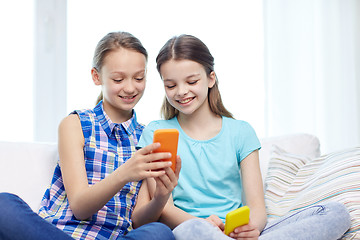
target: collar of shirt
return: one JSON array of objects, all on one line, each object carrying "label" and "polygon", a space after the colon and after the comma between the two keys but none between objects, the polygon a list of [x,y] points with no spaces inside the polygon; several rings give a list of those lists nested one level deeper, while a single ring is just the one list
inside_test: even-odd
[{"label": "collar of shirt", "polygon": [[113,123],[106,113],[105,111],[104,113],[102,101],[100,101],[94,109],[95,114],[104,130],[109,137],[113,135],[114,135],[114,129],[117,129],[117,131],[122,132],[124,131],[127,135],[131,135],[135,130],[137,125],[138,125],[135,111],[133,109],[132,112],[133,112],[132,117],[128,120],[122,123]]}]

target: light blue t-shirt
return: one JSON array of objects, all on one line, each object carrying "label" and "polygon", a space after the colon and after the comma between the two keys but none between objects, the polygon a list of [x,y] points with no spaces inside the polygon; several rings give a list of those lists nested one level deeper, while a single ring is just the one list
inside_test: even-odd
[{"label": "light blue t-shirt", "polygon": [[174,204],[181,209],[197,217],[205,218],[213,214],[218,215],[224,222],[226,214],[230,211],[242,206],[242,186],[240,176],[240,162],[252,152],[260,148],[261,146],[254,130],[247,122],[224,117],[222,117],[222,126],[221,130],[215,137],[208,140],[195,140],[189,137],[181,128],[176,117],[169,120],[162,120],[152,121],[144,130],[140,139],[138,146],[143,147],[152,143],[153,139],[153,132],[157,129],[161,129],[174,128],[179,130],[178,155],[181,157],[182,163],[178,184],[173,191]]}]

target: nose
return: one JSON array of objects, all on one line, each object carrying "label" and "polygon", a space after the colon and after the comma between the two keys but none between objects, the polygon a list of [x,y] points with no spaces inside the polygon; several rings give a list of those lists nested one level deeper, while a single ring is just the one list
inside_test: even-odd
[{"label": "nose", "polygon": [[136,88],[135,85],[135,84],[132,80],[128,79],[130,80],[127,80],[125,85],[123,89],[125,93],[130,94],[130,93],[134,93]]},{"label": "nose", "polygon": [[180,97],[186,96],[188,92],[188,89],[186,85],[184,84],[179,84],[177,90],[177,95]]}]

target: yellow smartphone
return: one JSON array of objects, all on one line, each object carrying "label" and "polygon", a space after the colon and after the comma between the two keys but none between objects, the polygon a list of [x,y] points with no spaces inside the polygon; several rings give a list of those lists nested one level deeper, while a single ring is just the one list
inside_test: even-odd
[{"label": "yellow smartphone", "polygon": [[171,158],[162,160],[165,161],[171,161],[172,163],[171,168],[175,173],[178,142],[179,132],[177,129],[159,129],[154,131],[153,142],[158,142],[162,145],[161,146],[153,152],[170,152],[171,154]]},{"label": "yellow smartphone", "polygon": [[227,214],[225,220],[225,234],[228,235],[232,232],[233,232],[235,228],[249,223],[250,210],[248,206],[244,206],[242,207],[241,207],[228,213]]}]

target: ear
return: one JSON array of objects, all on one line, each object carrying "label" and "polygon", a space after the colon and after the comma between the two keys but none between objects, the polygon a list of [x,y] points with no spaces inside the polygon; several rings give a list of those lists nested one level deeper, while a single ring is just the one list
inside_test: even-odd
[{"label": "ear", "polygon": [[92,78],[95,85],[102,85],[102,84],[98,71],[94,68],[92,68],[91,71]]},{"label": "ear", "polygon": [[216,75],[214,71],[212,71],[209,76],[208,79],[209,79],[208,88],[212,88],[216,82]]}]

